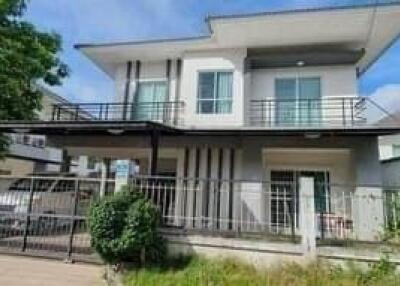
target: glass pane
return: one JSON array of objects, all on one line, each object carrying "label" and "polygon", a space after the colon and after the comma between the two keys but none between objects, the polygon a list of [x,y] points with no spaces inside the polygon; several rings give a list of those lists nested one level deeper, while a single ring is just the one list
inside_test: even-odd
[{"label": "glass pane", "polygon": [[213,100],[203,100],[198,102],[198,109],[199,113],[207,114],[211,114],[214,113],[214,105],[215,101]]},{"label": "glass pane", "polygon": [[275,119],[277,125],[285,125],[294,123],[296,119],[296,79],[277,79],[275,83],[276,110],[275,112],[276,114]]},{"label": "glass pane", "polygon": [[320,79],[318,78],[300,78],[299,81],[299,98],[302,99],[320,99]]},{"label": "glass pane", "polygon": [[218,80],[217,87],[217,93],[216,97],[219,99],[231,99],[232,97],[232,73],[230,72],[219,72],[217,75],[217,82]]},{"label": "glass pane", "polygon": [[198,94],[199,99],[213,99],[214,97],[214,73],[212,72],[203,72],[199,74],[199,96]]},{"label": "glass pane", "polygon": [[275,87],[276,97],[279,100],[295,100],[296,98],[296,79],[277,79],[275,83]]},{"label": "glass pane", "polygon": [[400,145],[393,145],[393,157],[400,157]]},{"label": "glass pane", "polygon": [[295,175],[293,171],[271,171],[271,196],[270,203],[271,221],[271,225],[275,226],[290,227],[292,223],[296,224],[294,214],[297,213],[297,196],[295,186]]},{"label": "glass pane", "polygon": [[138,89],[136,101],[137,103],[148,102],[153,102],[154,84],[150,82],[145,82],[147,83],[139,83],[138,85]]},{"label": "glass pane", "polygon": [[159,102],[163,103],[167,101],[167,97],[166,99],[167,93],[167,84],[164,82],[155,82],[154,85],[153,102]]},{"label": "glass pane", "polygon": [[300,78],[299,81],[299,122],[307,124],[316,124],[320,123],[321,117],[321,103],[320,98],[321,94],[320,87],[320,78]]},{"label": "glass pane", "polygon": [[231,113],[232,109],[232,100],[220,100],[216,101],[216,113]]},{"label": "glass pane", "polygon": [[304,171],[299,174],[302,176],[306,176],[313,177],[314,179],[314,195],[315,211],[318,213],[328,213],[330,208],[330,204],[329,181],[329,173],[327,172],[318,172]]},{"label": "glass pane", "polygon": [[151,106],[149,108],[150,113],[150,117],[152,120],[156,120],[158,121],[163,120],[164,116],[165,115],[167,111],[165,102],[167,101],[167,84],[164,82],[155,82],[154,85],[153,102]]}]

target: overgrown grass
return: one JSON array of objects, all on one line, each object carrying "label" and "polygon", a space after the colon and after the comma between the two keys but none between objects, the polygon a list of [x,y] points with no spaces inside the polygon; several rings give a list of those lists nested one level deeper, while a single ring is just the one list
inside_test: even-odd
[{"label": "overgrown grass", "polygon": [[233,260],[208,260],[196,257],[194,258],[183,258],[172,260],[163,267],[150,267],[139,269],[126,270],[123,274],[123,283],[125,286],[158,285],[184,286],[201,285],[247,285],[284,286],[288,285],[293,286],[322,286],[339,285],[345,286],[364,285],[380,285],[391,286],[400,285],[400,275],[395,271],[395,267],[385,259],[372,265],[367,269],[362,270],[354,265],[349,265],[346,269],[318,261],[305,266],[292,263],[279,265],[270,268],[263,271],[257,270],[253,267]]}]

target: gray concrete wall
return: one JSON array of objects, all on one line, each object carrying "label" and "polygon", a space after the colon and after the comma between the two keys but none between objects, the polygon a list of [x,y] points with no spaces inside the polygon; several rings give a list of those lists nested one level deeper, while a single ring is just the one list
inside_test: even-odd
[{"label": "gray concrete wall", "polygon": [[400,159],[394,159],[392,160],[386,161],[381,163],[382,168],[383,182],[384,186],[391,187],[400,187]]}]

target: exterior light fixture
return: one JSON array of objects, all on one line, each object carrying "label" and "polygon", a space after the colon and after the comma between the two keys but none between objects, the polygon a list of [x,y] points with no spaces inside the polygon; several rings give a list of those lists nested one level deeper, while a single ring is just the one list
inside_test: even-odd
[{"label": "exterior light fixture", "polygon": [[305,133],[304,136],[306,139],[317,139],[321,137],[321,133],[314,132],[312,133]]},{"label": "exterior light fixture", "polygon": [[110,134],[115,135],[119,135],[123,133],[125,131],[122,129],[109,129],[107,130]]},{"label": "exterior light fixture", "polygon": [[301,67],[305,65],[305,62],[301,60],[299,61],[297,61],[296,64],[298,67]]},{"label": "exterior light fixture", "polygon": [[29,133],[30,131],[30,129],[22,128],[17,128],[12,130],[16,133],[22,134],[20,133]]}]

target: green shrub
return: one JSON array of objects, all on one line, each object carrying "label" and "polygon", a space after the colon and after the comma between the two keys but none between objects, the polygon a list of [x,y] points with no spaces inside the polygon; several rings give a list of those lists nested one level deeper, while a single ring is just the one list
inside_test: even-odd
[{"label": "green shrub", "polygon": [[107,263],[118,263],[124,261],[136,261],[145,255],[146,261],[153,262],[162,260],[165,255],[165,243],[158,233],[157,229],[159,225],[160,217],[159,213],[155,206],[143,197],[140,193],[124,188],[125,189],[111,197],[105,198],[93,204],[90,209],[89,216],[89,228],[91,236],[91,242],[92,246]]},{"label": "green shrub", "polygon": [[400,213],[400,198],[398,194],[396,193],[397,194],[390,196],[391,200],[388,204],[387,208],[389,211],[387,215],[387,222],[386,226],[384,230],[384,234],[383,238],[390,241],[399,243],[400,241],[400,218],[397,216],[393,216],[393,213],[396,214]]}]

